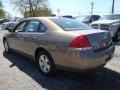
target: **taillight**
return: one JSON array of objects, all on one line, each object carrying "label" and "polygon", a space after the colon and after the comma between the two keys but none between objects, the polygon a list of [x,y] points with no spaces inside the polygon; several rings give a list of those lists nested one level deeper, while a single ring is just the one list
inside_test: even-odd
[{"label": "taillight", "polygon": [[90,46],[89,40],[88,39],[86,35],[82,35],[80,36],[79,36],[73,40],[71,44],[70,45],[71,48],[89,48]]}]

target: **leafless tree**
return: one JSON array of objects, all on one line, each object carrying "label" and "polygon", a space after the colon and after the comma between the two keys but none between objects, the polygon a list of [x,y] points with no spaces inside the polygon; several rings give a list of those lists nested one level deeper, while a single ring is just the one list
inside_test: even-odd
[{"label": "leafless tree", "polygon": [[[42,7],[47,7],[48,5],[48,0],[12,0],[12,1],[19,10],[21,10],[21,12],[24,12],[29,11],[30,16],[35,16],[33,12],[35,10]],[[32,13],[31,14],[31,12],[32,12]]]}]

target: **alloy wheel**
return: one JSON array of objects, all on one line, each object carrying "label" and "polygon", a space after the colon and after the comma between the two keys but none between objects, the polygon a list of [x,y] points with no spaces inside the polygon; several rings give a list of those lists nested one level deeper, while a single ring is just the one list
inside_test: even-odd
[{"label": "alloy wheel", "polygon": [[4,42],[4,47],[6,52],[9,52],[9,47],[7,41]]},{"label": "alloy wheel", "polygon": [[50,71],[50,61],[46,55],[41,55],[39,58],[39,65],[41,69],[44,73],[49,73]]}]

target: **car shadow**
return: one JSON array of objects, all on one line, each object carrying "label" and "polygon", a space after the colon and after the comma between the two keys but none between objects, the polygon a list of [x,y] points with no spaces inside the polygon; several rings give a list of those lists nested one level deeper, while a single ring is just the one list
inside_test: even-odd
[{"label": "car shadow", "polygon": [[107,68],[103,68],[99,71],[94,72],[96,73],[90,74],[82,74],[70,72],[65,71],[59,72],[56,76],[52,77],[46,77],[40,73],[38,68],[37,65],[30,60],[18,54],[14,53],[6,54],[8,53],[3,52],[4,57],[8,59],[12,64],[9,66],[10,68],[15,66],[19,68],[19,70],[20,70],[26,74],[34,80],[43,87],[49,90],[80,90],[120,90],[120,73],[114,71]]}]

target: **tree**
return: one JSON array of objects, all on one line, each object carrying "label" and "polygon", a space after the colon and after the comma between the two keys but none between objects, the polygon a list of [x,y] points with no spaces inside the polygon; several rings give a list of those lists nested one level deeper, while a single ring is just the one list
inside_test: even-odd
[{"label": "tree", "polygon": [[43,13],[43,12],[48,14],[44,14],[42,15],[46,15],[51,14],[51,11],[48,7],[48,0],[17,0],[13,2],[15,3],[15,4],[18,8],[25,16],[26,17],[27,16],[28,17],[32,17],[40,15],[41,14],[37,14],[42,12]]},{"label": "tree", "polygon": [[0,0],[0,18],[4,18],[5,16],[5,11],[4,13],[2,2]]},{"label": "tree", "polygon": [[0,4],[0,9],[2,5],[1,6],[1,1]]},{"label": "tree", "polygon": [[4,10],[2,9],[0,9],[0,18],[4,18],[5,16]]},{"label": "tree", "polygon": [[[35,17],[40,16],[50,16],[52,12],[51,11],[49,8],[43,7],[42,8],[38,8],[33,10],[32,12],[31,10],[32,15],[34,12],[34,16],[37,16]],[[29,14],[29,11],[25,11],[24,13],[24,17],[30,17],[31,14]]]}]

